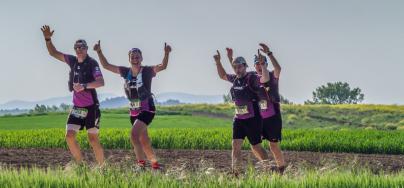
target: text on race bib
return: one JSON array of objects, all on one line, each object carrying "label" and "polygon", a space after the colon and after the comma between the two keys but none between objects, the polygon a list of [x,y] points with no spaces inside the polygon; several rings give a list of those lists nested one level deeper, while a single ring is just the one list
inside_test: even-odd
[{"label": "text on race bib", "polygon": [[139,100],[132,100],[129,104],[130,109],[133,110],[137,110],[141,108],[141,101]]},{"label": "text on race bib", "polygon": [[248,111],[248,109],[247,105],[236,105],[235,108],[235,113],[238,115],[242,115],[250,113]]},{"label": "text on race bib", "polygon": [[261,100],[259,103],[260,109],[262,110],[266,110],[268,107],[267,101],[265,100]]},{"label": "text on race bib", "polygon": [[83,108],[73,107],[71,111],[71,114],[76,117],[79,118],[83,119],[87,117],[88,111],[87,109]]}]

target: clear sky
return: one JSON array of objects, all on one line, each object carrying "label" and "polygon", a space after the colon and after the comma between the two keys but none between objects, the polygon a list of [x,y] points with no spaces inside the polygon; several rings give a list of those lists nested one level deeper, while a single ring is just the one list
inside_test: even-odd
[{"label": "clear sky", "polygon": [[[192,1],[188,0],[152,1],[82,1],[40,1],[1,0],[0,5],[0,47],[1,59],[0,80],[1,86],[0,103],[12,100],[37,100],[51,97],[68,95],[67,83],[68,75],[68,67],[48,55],[40,28],[44,24],[48,24],[55,30],[53,41],[58,50],[65,53],[73,54],[73,42],[79,38],[85,38],[91,47],[99,39],[105,55],[112,64],[128,66],[127,53],[131,47],[140,47],[143,52],[145,65],[152,65],[162,62],[164,41],[170,43],[173,49],[167,71],[162,72],[154,79],[152,89],[154,93],[173,92],[184,92],[194,94],[225,94],[231,85],[218,78],[212,57],[218,48],[225,57],[225,47],[233,47],[236,55],[246,57],[251,66],[259,42],[268,43],[282,67],[281,84],[281,94],[294,102],[300,103],[311,98],[312,92],[315,88],[328,82],[343,81],[347,82],[353,87],[360,87],[364,93],[366,103],[404,104],[404,1],[346,0],[332,1],[244,0],[214,0]],[[99,92],[123,95],[123,83],[120,77],[104,70],[106,85]],[[233,72],[225,58],[223,62],[228,72]],[[99,60],[95,52],[91,50],[89,54]]]}]

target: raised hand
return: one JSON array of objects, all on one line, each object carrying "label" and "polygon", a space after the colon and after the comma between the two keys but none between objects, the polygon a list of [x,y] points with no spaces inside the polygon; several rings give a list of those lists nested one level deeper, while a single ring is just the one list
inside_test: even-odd
[{"label": "raised hand", "polygon": [[95,44],[93,49],[95,50],[93,51],[100,52],[101,51],[100,40],[97,40],[99,41]]},{"label": "raised hand", "polygon": [[233,59],[233,49],[231,48],[226,48],[227,54],[228,59],[231,60]]},{"label": "raised hand", "polygon": [[221,55],[220,57],[220,53],[217,49],[217,53],[215,56],[214,54],[214,58],[216,63],[220,63]]},{"label": "raised hand", "polygon": [[261,49],[260,49],[263,53],[267,54],[271,52],[269,48],[266,44],[262,43],[258,44],[261,46]]},{"label": "raised hand", "polygon": [[51,39],[52,35],[53,37],[54,30],[51,31],[50,27],[47,25],[43,25],[45,26],[42,26],[41,30],[43,33],[45,39]]},{"label": "raised hand", "polygon": [[260,66],[266,66],[266,64],[264,56],[260,53],[260,49],[257,50],[258,54],[258,62]]},{"label": "raised hand", "polygon": [[165,43],[164,50],[165,53],[167,54],[171,52],[172,50],[170,45],[167,45],[167,43]]}]

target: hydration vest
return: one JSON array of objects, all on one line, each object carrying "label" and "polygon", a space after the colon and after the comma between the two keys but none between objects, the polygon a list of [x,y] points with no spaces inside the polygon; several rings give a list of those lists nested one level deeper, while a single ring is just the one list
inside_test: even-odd
[{"label": "hydration vest", "polygon": [[269,72],[270,80],[264,84],[263,85],[269,97],[272,102],[279,103],[280,101],[279,87],[278,82],[275,78],[273,72]]},{"label": "hydration vest", "polygon": [[138,99],[142,101],[152,96],[153,94],[149,91],[146,88],[143,82],[144,79],[145,81],[145,76],[143,73],[143,67],[141,70],[135,78],[136,79],[133,78],[131,70],[128,71],[126,78],[124,87],[125,93],[128,99]]},{"label": "hydration vest", "polygon": [[230,90],[230,93],[233,101],[253,102],[257,101],[258,97],[257,93],[251,88],[250,83],[250,78],[252,75],[252,73],[248,73],[247,72],[246,79],[241,79],[237,78],[233,81],[233,85]]},{"label": "hydration vest", "polygon": [[[77,59],[69,64],[70,68],[68,86],[70,92],[74,91],[73,90],[73,83],[86,84],[93,82],[95,79],[93,75],[93,71],[94,67],[98,66],[95,60],[88,56],[87,56],[82,63],[78,63]],[[99,100],[98,102],[97,94],[95,89],[86,89],[86,91],[90,91],[92,95],[93,101],[94,99],[94,104],[99,105]]]}]

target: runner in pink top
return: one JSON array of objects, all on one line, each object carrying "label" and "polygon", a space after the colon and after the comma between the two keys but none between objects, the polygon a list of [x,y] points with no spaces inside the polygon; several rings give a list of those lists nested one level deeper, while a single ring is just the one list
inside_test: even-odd
[{"label": "runner in pink top", "polygon": [[[232,153],[232,170],[235,175],[238,175],[240,170],[239,166],[241,161],[240,154],[243,141],[247,137],[256,157],[261,161],[265,160],[269,157],[261,144],[262,140],[261,136],[262,134],[262,119],[260,113],[259,104],[260,98],[258,94],[260,90],[260,82],[266,82],[268,78],[264,76],[259,79],[255,72],[247,72],[246,69],[248,67],[247,63],[243,57],[238,57],[233,61],[232,59],[231,64],[235,74],[227,74],[222,65],[219,50],[214,57],[218,74],[221,79],[229,82],[233,85],[230,90],[231,96],[234,103],[235,110],[235,114],[233,122]],[[266,66],[263,63],[262,66]]]},{"label": "runner in pink top", "polygon": [[[264,75],[268,75],[270,79],[266,82],[260,82],[262,88],[259,93],[260,99],[260,106],[263,126],[262,135],[263,138],[269,141],[270,149],[276,161],[278,168],[277,170],[282,174],[286,167],[286,165],[279,143],[281,141],[282,121],[280,107],[279,80],[281,68],[273,54],[269,49],[267,45],[260,43],[261,49],[259,49],[258,53],[255,57],[254,62],[254,66],[259,79]],[[263,60],[267,66],[268,64],[267,59],[259,53],[260,51],[266,54],[270,59],[275,70],[269,72],[261,66]],[[227,48],[227,54],[230,62],[233,58],[233,51],[231,48]]]},{"label": "runner in pink top", "polygon": [[70,69],[68,86],[70,92],[73,92],[73,107],[69,115],[66,126],[66,140],[69,148],[72,155],[78,163],[81,163],[83,159],[79,146],[76,140],[76,135],[78,131],[86,128],[88,135],[90,144],[94,151],[96,159],[99,165],[104,165],[104,158],[103,149],[98,139],[99,126],[101,114],[99,108],[99,103],[97,97],[96,88],[104,86],[104,82],[103,77],[97,62],[87,54],[88,47],[86,41],[82,39],[77,40],[74,45],[76,56],[64,54],[58,51],[53,44],[51,38],[53,34],[49,26],[45,25],[41,29],[43,33],[48,51],[51,56],[69,65]]}]

